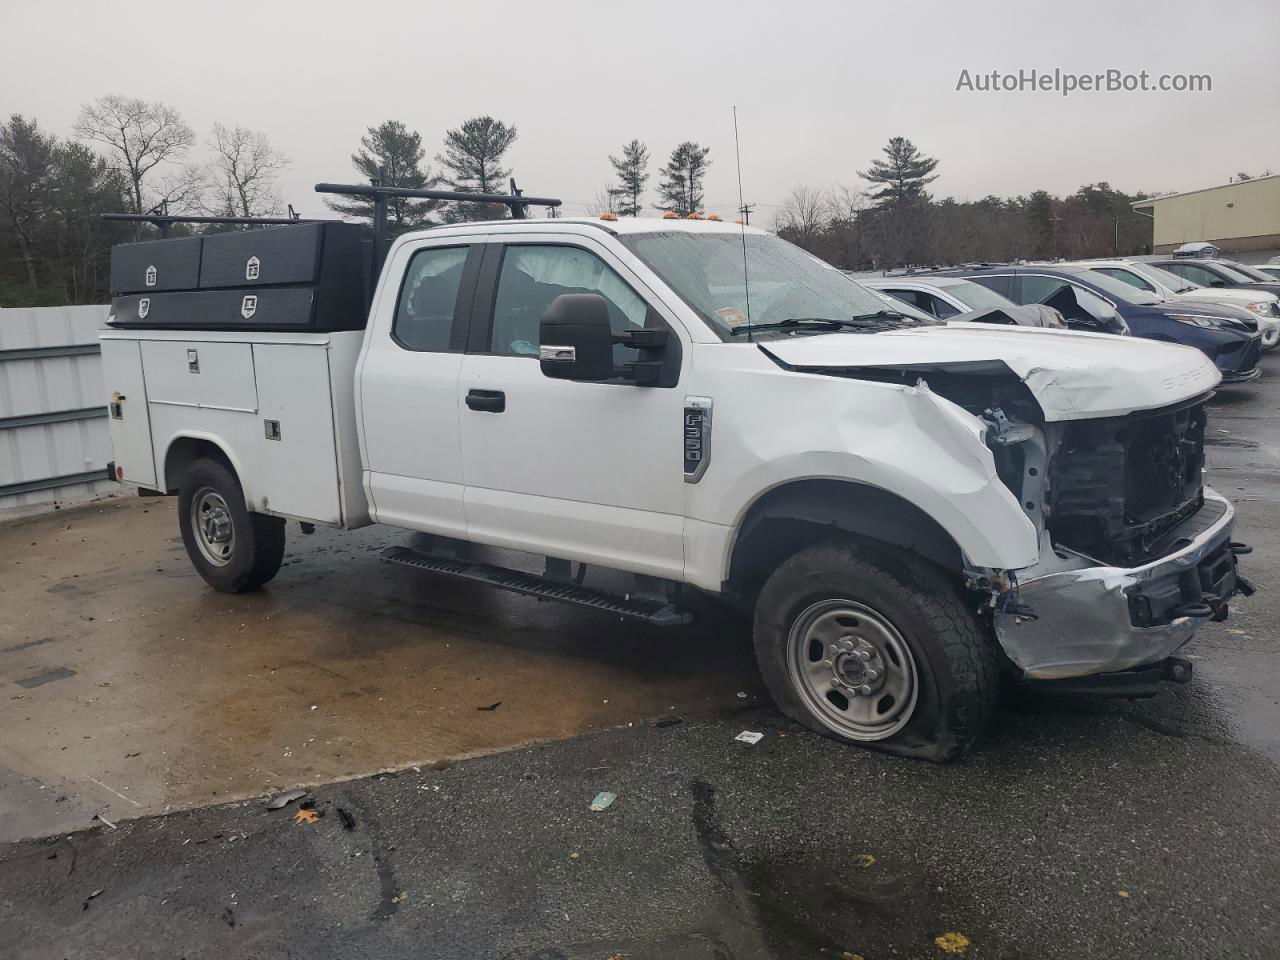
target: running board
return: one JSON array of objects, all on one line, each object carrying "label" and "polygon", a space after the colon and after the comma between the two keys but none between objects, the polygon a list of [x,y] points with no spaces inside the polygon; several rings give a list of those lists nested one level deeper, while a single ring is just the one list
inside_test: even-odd
[{"label": "running board", "polygon": [[380,557],[387,562],[480,583],[529,596],[582,606],[661,627],[677,626],[691,623],[692,615],[669,604],[638,597],[628,597],[572,583],[566,583],[519,571],[483,563],[436,556],[401,546],[392,546],[383,551]]}]

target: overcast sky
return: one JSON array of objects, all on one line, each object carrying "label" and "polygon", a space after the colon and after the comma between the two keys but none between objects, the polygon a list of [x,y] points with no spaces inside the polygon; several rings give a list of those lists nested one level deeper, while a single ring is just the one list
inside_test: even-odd
[{"label": "overcast sky", "polygon": [[[486,112],[520,129],[508,161],[526,192],[562,196],[568,212],[578,212],[612,176],[606,156],[634,136],[650,145],[655,187],[659,162],[682,139],[711,146],[707,208],[730,218],[737,203],[731,107],[738,105],[745,193],[770,225],[773,211],[796,184],[866,186],[857,177],[891,136],[904,135],[940,161],[934,194],[963,200],[1046,189],[1059,194],[1102,179],[1124,190],[1182,191],[1224,182],[1238,171],[1279,170],[1280,2],[1017,2],[651,2],[551,0],[444,4],[428,2],[142,2],[138,0],[0,0],[0,113],[33,116],[54,133],[68,135],[80,103],[109,92],[170,102],[204,138],[215,121],[261,130],[294,161],[281,182],[283,195],[305,214],[322,214],[313,184],[354,178],[349,158],[366,127],[390,118],[419,131],[432,158],[445,129]],[[957,93],[959,74],[1021,69],[1211,74],[1212,93]]]}]

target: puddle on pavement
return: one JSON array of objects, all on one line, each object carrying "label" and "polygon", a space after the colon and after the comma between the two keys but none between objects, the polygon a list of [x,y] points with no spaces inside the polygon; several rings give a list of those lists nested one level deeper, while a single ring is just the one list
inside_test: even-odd
[{"label": "puddle on pavement", "polygon": [[871,958],[898,956],[946,956],[935,938],[950,937],[949,943],[967,944],[962,953],[971,960],[1019,960],[1019,954],[998,942],[987,930],[974,928],[972,905],[961,902],[926,868],[896,862],[833,840],[830,844],[769,855],[738,849],[717,815],[715,786],[696,780],[690,786],[693,802],[693,823],[709,872],[726,887],[731,907],[725,914],[724,940],[737,945],[737,955],[786,958],[804,956],[840,958],[848,955]]}]

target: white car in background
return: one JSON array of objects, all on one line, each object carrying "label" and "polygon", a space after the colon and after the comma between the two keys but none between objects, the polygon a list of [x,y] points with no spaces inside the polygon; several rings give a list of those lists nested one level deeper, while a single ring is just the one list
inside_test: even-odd
[{"label": "white car in background", "polygon": [[969,280],[952,277],[935,277],[926,273],[859,279],[861,285],[883,295],[887,294],[894,303],[903,303],[939,320],[974,321],[995,311],[1007,318],[996,322],[1014,323],[1018,325],[1066,330],[1068,324],[1059,311],[1041,304],[1019,305],[984,286]]},{"label": "white car in background", "polygon": [[1169,300],[1183,300],[1222,304],[1245,309],[1257,320],[1264,350],[1272,350],[1280,341],[1280,298],[1272,293],[1241,288],[1222,288],[1202,286],[1154,265],[1132,259],[1115,258],[1080,261],[1076,264],[1130,284],[1136,288],[1155,294]]}]

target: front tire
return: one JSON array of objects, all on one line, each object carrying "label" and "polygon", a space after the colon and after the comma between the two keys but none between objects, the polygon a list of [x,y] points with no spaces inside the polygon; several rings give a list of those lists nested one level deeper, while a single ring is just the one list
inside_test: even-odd
[{"label": "front tire", "polygon": [[259,587],[272,579],[281,567],[285,546],[285,520],[247,511],[243,490],[236,475],[227,465],[213,459],[201,459],[194,462],[184,476],[179,493],[179,520],[183,541],[193,566],[208,584],[220,592],[239,593]]},{"label": "front tire", "polygon": [[766,582],[756,603],[753,638],[761,673],[780,711],[808,728],[843,741],[902,755],[945,761],[968,749],[983,731],[994,710],[998,689],[997,668],[993,640],[965,605],[959,589],[937,567],[906,551],[839,540],[810,547],[787,559]]}]

